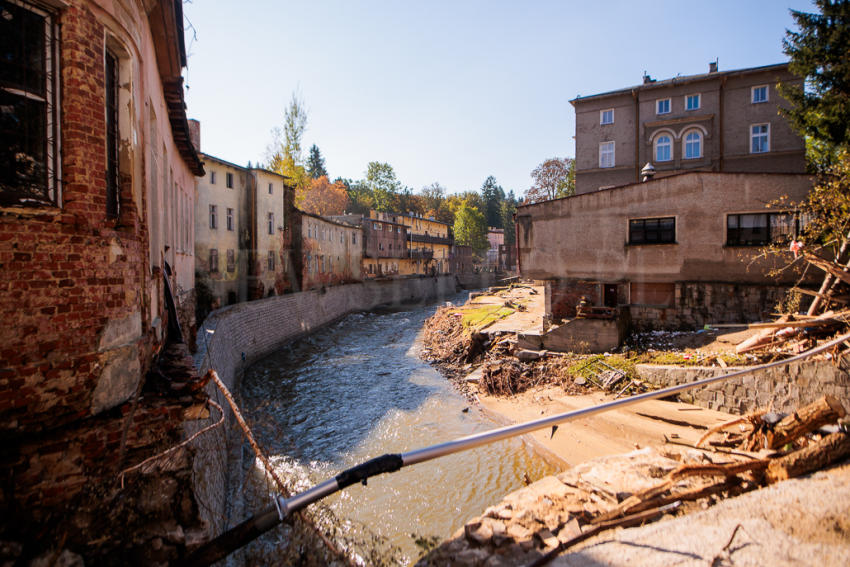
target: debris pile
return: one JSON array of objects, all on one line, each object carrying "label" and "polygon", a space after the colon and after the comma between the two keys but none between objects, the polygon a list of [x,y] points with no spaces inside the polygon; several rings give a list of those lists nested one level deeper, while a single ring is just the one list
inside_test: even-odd
[{"label": "debris pile", "polygon": [[767,485],[813,472],[850,456],[850,436],[840,419],[845,416],[844,408],[834,399],[824,398],[771,425],[765,425],[759,433],[767,444],[757,452],[740,450],[732,451],[718,447],[708,450],[680,443],[667,445],[659,450],[648,448],[626,454],[589,461],[557,475],[548,477],[509,495],[499,504],[487,509],[482,516],[472,519],[450,539],[420,560],[419,565],[544,565],[566,550],[590,538],[613,528],[640,525],[668,515],[679,515],[707,507],[723,499]]}]

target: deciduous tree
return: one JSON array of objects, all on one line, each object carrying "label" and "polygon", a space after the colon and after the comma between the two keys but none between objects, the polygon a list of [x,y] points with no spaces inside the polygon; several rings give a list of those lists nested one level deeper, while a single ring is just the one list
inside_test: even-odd
[{"label": "deciduous tree", "polygon": [[476,251],[486,250],[489,246],[487,238],[487,225],[485,216],[476,208],[471,206],[466,202],[462,202],[455,214],[455,220],[453,230],[456,243],[470,246]]},{"label": "deciduous tree", "polygon": [[575,194],[575,164],[573,158],[552,158],[544,161],[531,172],[531,176],[534,182],[526,193],[526,200],[532,203],[569,196]]},{"label": "deciduous tree", "polygon": [[401,184],[396,177],[394,170],[390,164],[372,161],[368,164],[366,174],[365,182],[372,194],[374,201],[374,206],[376,210],[386,212],[392,211],[395,204],[397,195],[401,189]]},{"label": "deciduous tree", "polygon": [[348,203],[348,197],[344,183],[337,181],[331,184],[326,176],[322,176],[317,179],[311,179],[308,190],[301,204],[302,210],[311,213],[319,215],[339,215],[346,211]]}]

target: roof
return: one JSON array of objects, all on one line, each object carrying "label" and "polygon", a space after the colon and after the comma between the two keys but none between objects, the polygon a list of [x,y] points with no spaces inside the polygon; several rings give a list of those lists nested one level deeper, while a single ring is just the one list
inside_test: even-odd
[{"label": "roof", "polygon": [[631,93],[637,91],[658,89],[725,77],[736,76],[769,71],[787,70],[788,62],[727,71],[718,71],[686,76],[679,76],[663,80],[651,80],[642,84],[582,97],[578,96],[568,102],[574,105],[579,102]]}]

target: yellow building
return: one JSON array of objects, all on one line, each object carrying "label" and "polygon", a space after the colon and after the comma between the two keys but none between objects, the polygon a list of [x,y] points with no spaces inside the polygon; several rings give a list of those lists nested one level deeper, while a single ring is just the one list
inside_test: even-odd
[{"label": "yellow building", "polygon": [[450,273],[450,265],[451,249],[453,242],[450,226],[446,223],[410,213],[404,214],[370,211],[370,218],[399,224],[407,227],[407,243],[408,257],[399,261],[399,275],[422,274],[443,274]]}]

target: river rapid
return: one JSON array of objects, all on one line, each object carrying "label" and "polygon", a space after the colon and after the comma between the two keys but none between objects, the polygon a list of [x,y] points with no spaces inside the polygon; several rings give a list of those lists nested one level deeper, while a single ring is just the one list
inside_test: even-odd
[{"label": "river rapid", "polygon": [[[287,347],[252,366],[244,375],[242,391],[244,410],[261,445],[269,452],[277,470],[294,490],[302,490],[356,464],[386,453],[400,453],[497,427],[478,408],[468,402],[438,371],[418,358],[422,347],[419,335],[426,318],[436,310],[434,305],[386,312],[355,314]],[[524,484],[524,479],[536,480],[555,470],[516,438],[414,466],[368,480],[368,486],[355,485],[313,507],[312,512],[318,524],[363,563],[410,564],[436,542],[449,536],[466,521]],[[244,492],[264,497],[268,490],[255,463]],[[269,501],[253,503],[248,497],[248,506],[267,506]],[[466,293],[453,298],[456,303],[465,301]],[[277,545],[286,545],[279,537]]]}]

